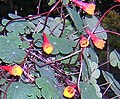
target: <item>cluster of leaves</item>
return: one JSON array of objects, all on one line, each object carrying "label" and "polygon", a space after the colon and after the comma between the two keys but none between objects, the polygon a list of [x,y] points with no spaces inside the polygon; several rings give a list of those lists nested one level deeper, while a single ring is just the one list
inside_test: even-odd
[{"label": "cluster of leaves", "polygon": [[[80,86],[81,93],[75,95],[75,98],[88,99],[102,99],[102,95],[100,86],[98,84],[97,80],[101,74],[99,64],[98,56],[91,41],[90,45],[83,50],[82,51],[79,45],[79,39],[81,35],[87,35],[83,28],[87,26],[91,30],[93,30],[99,20],[96,16],[85,16],[83,20],[74,7],[75,6],[69,7],[64,5],[68,5],[68,0],[63,0],[62,4],[66,9],[67,13],[71,19],[73,26],[67,18],[56,17],[56,18],[42,16],[40,15],[32,16],[25,18],[23,18],[20,16],[12,14],[8,14],[11,20],[6,19],[2,19],[2,23],[0,27],[0,32],[7,35],[0,35],[0,54],[1,64],[10,64],[8,65],[18,64],[22,67],[24,72],[21,77],[14,77],[1,70],[1,78],[0,83],[2,91],[1,92],[1,98],[8,99],[16,99],[16,97],[22,99],[66,99],[63,95],[63,88],[69,84],[78,83],[78,86]],[[116,95],[120,94],[119,84],[109,72],[103,71],[102,72],[106,80]],[[42,37],[43,28],[49,39],[54,48],[53,52],[49,55],[43,52],[42,47],[43,40]],[[120,68],[120,54],[115,50],[110,53],[110,62],[112,66]],[[99,24],[96,30],[96,34],[101,39],[107,40],[107,34],[103,28]],[[79,69],[83,68],[82,71],[81,82],[78,78],[80,74]],[[56,3],[52,0],[50,0],[49,5]],[[81,54],[83,54],[82,61],[79,60]],[[47,19],[47,22],[44,29],[44,24]],[[99,31],[103,32],[97,33]]]}]

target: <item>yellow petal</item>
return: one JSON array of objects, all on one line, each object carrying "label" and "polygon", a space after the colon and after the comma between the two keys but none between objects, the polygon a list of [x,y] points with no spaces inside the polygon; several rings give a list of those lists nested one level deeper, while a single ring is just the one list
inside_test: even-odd
[{"label": "yellow petal", "polygon": [[13,66],[11,70],[8,72],[12,75],[17,76],[21,76],[23,72],[22,68],[20,66],[16,65],[14,66]]}]

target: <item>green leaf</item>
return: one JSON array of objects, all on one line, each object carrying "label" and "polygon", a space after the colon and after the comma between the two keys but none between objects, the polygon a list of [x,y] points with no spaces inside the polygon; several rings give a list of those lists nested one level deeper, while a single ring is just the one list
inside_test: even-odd
[{"label": "green leaf", "polygon": [[0,78],[0,85],[4,84],[6,81],[4,78]]},{"label": "green leaf", "polygon": [[0,28],[0,32],[3,31],[4,28],[1,24]]},{"label": "green leaf", "polygon": [[50,0],[48,4],[50,5],[48,6],[50,6],[55,3],[55,0]]},{"label": "green leaf", "polygon": [[11,20],[6,19],[2,19],[2,25],[6,26],[5,25]]},{"label": "green leaf", "polygon": [[95,69],[92,73],[91,76],[96,79],[98,79],[100,75],[100,70],[99,69]]},{"label": "green leaf", "polygon": [[[61,18],[57,17],[55,19],[51,17],[48,17],[48,19],[47,19],[47,23],[44,31],[46,34],[50,34],[52,30],[53,31],[52,34],[54,34],[56,37],[59,37],[60,34],[63,26],[63,24],[61,23],[61,20],[57,20]],[[34,23],[37,24],[36,33],[40,32],[43,28],[45,21],[46,17],[40,17],[39,19],[36,20],[36,21],[34,20],[34,21],[30,21]],[[55,30],[53,31],[53,29]],[[56,26],[57,26],[57,27]],[[56,27],[56,28],[55,27]],[[55,29],[54,28],[55,28]]]},{"label": "green leaf", "polygon": [[26,27],[24,23],[26,22],[22,20],[18,20],[20,21],[14,21],[11,23],[7,25],[6,30],[10,32],[14,32],[24,34],[25,33],[25,29]]},{"label": "green leaf", "polygon": [[80,33],[81,32],[84,31],[83,26],[83,24],[82,19],[81,19],[79,14],[74,10],[69,7],[66,7],[66,8],[68,11],[72,20],[73,20],[75,27],[76,25],[77,31],[78,29]]},{"label": "green leaf", "polygon": [[103,77],[104,75],[105,80],[111,84],[111,86],[110,86],[112,90],[113,90],[116,95],[120,95],[120,85],[117,80],[115,80],[113,75],[110,73],[106,71],[102,71]]},{"label": "green leaf", "polygon": [[[72,64],[76,63],[78,56],[77,55],[73,55],[72,57],[62,60],[61,63],[67,64],[69,64],[67,63]],[[59,54],[57,58],[58,59],[62,58],[68,55]],[[69,62],[70,60],[70,63]]]},{"label": "green leaf", "polygon": [[[15,14],[9,13],[8,16],[13,19],[18,18],[23,18],[22,17]],[[24,19],[22,19],[22,20],[23,20]]]},{"label": "green leaf", "polygon": [[[55,78],[55,73],[54,70],[50,66],[46,66],[41,68],[40,67],[36,66],[36,69],[38,70],[42,78],[44,78],[45,77],[45,79],[47,79],[50,82],[51,85],[50,85],[54,89],[56,93],[57,92],[57,93],[60,99],[64,99],[63,95],[62,94],[63,93],[63,86],[58,86],[54,84],[58,84],[59,83],[58,80]],[[37,64],[42,65],[42,62],[38,62]],[[55,94],[53,94],[53,97],[56,97]],[[55,87],[55,89],[54,88]],[[58,90],[56,91],[56,90]],[[47,77],[47,78],[46,77]],[[43,84],[44,85],[44,84]],[[47,98],[46,99],[47,99]],[[55,98],[56,99],[56,98]]]},{"label": "green leaf", "polygon": [[110,61],[111,59],[110,64],[114,67],[118,66],[119,70],[120,68],[120,54],[115,50],[111,52],[110,55]]},{"label": "green leaf", "polygon": [[17,62],[21,62],[24,58],[26,54],[24,50],[20,49],[19,47],[22,43],[19,36],[17,34],[13,33],[9,33],[8,36],[0,36],[0,46],[2,46],[0,49],[0,58],[5,62],[10,63]]},{"label": "green leaf", "polygon": [[23,41],[20,47],[21,48],[24,50],[25,49],[29,48],[29,43],[27,41]]},{"label": "green leaf", "polygon": [[93,84],[94,88],[95,86],[97,96],[100,98],[102,98],[102,93],[100,92],[100,88],[98,84]]},{"label": "green leaf", "polygon": [[54,48],[53,52],[51,53],[55,54],[59,53],[59,52],[63,54],[68,54],[73,51],[73,46],[74,48],[76,43],[74,41],[66,39],[60,38],[55,37],[51,36],[48,35],[50,41]]},{"label": "green leaf", "polygon": [[[85,21],[88,26],[92,31],[99,20],[98,21],[97,17],[93,16],[88,16],[90,17],[86,16],[85,19]],[[104,31],[96,34],[96,35],[101,38],[106,40],[107,38],[107,34],[103,28],[99,25],[96,30],[95,32]]]},{"label": "green leaf", "polygon": [[81,95],[81,99],[101,99],[96,95],[96,91],[94,86],[84,82],[80,82]]},{"label": "green leaf", "polygon": [[98,63],[98,57],[95,51],[91,48],[86,48],[86,49],[83,53],[86,58],[86,62],[89,58],[92,62]]},{"label": "green leaf", "polygon": [[[12,82],[10,86],[8,87],[7,94],[7,99],[31,99],[29,97],[37,95],[33,93],[35,92],[33,91],[35,91],[33,87],[31,85],[22,83],[20,82]],[[7,86],[5,86],[4,85],[3,90],[5,90]],[[38,98],[33,98],[36,99]]]},{"label": "green leaf", "polygon": [[91,76],[92,77],[96,79],[98,79],[100,75],[100,70],[96,68],[98,68],[98,64],[94,62],[90,62],[91,72],[92,73]]},{"label": "green leaf", "polygon": [[8,63],[12,63],[16,62],[17,63],[21,63],[23,60],[26,54],[24,50],[13,47],[12,48],[1,50],[0,51],[0,57],[4,62]]},{"label": "green leaf", "polygon": [[11,46],[14,47],[12,46],[16,47],[17,46],[18,48],[19,44],[20,46],[22,42],[21,41],[19,36],[17,36],[19,35],[14,32],[13,32],[11,33],[10,33],[6,36],[0,36],[0,46],[2,46],[0,49],[7,48],[5,47],[10,48]]},{"label": "green leaf", "polygon": [[[36,68],[40,73],[40,74],[42,77],[46,77],[50,79],[52,80],[50,81],[55,81],[53,82],[58,83],[57,79],[55,77],[55,73],[53,69],[49,66],[46,66],[42,68],[39,68],[37,65]],[[43,63],[39,62],[38,62],[39,65]]]},{"label": "green leaf", "polygon": [[59,90],[58,90],[57,86],[52,83],[49,78],[45,77],[41,77],[36,79],[36,84],[38,87],[39,88],[43,88],[41,89],[42,95],[45,99],[65,99],[63,98],[59,98],[61,97],[60,94]]}]

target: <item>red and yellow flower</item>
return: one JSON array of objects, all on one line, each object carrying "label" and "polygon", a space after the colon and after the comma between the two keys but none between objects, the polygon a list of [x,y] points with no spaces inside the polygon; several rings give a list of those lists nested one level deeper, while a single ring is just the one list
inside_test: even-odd
[{"label": "red and yellow flower", "polygon": [[47,34],[43,33],[43,46],[42,44],[43,51],[47,53],[47,54],[51,54],[53,50],[53,47],[46,35]]},{"label": "red and yellow flower", "polygon": [[69,86],[65,87],[63,94],[64,96],[68,98],[72,98],[75,94],[76,89],[75,91],[75,89],[76,85],[72,85],[74,86]]},{"label": "red and yellow flower", "polygon": [[80,46],[84,48],[85,46],[86,48],[89,44],[89,40],[85,37],[82,35],[80,41]]},{"label": "red and yellow flower", "polygon": [[97,48],[102,49],[104,48],[106,42],[103,40],[99,38],[95,35],[93,33],[92,34],[90,30],[87,29],[85,30],[86,32],[91,38],[94,44]]},{"label": "red and yellow flower", "polygon": [[5,70],[10,74],[14,76],[21,76],[23,72],[22,68],[20,66],[16,65],[12,66],[0,66],[1,69]]},{"label": "red and yellow flower", "polygon": [[79,7],[84,10],[84,11],[90,15],[94,15],[94,13],[95,7],[96,7],[94,3],[85,3],[78,0],[72,0],[72,2],[73,2]]}]

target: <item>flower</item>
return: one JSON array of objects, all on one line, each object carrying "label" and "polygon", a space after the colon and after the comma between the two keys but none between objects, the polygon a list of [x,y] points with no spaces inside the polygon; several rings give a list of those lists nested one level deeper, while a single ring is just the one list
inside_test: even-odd
[{"label": "flower", "polygon": [[13,75],[14,76],[21,76],[21,75],[23,72],[22,68],[20,66],[16,65],[12,66],[0,66],[0,68],[9,72],[9,74]]},{"label": "flower", "polygon": [[118,2],[120,2],[120,0],[115,0]]},{"label": "flower", "polygon": [[82,36],[81,35],[80,46],[83,47],[87,47],[89,45],[89,41],[86,37]]},{"label": "flower", "polygon": [[94,15],[95,5],[94,3],[85,3],[78,0],[72,0],[72,2],[73,2],[87,13],[90,15]]},{"label": "flower", "polygon": [[43,51],[47,53],[47,54],[51,54],[53,50],[53,47],[46,35],[47,34],[43,33],[43,43],[42,48],[43,46]]},{"label": "flower", "polygon": [[102,49],[104,48],[106,42],[103,40],[99,38],[95,35],[92,33],[90,33],[92,32],[88,30],[88,29],[85,30],[86,32],[91,38],[94,44],[97,48]]},{"label": "flower", "polygon": [[69,86],[65,87],[63,94],[64,96],[68,98],[72,98],[75,94],[75,87],[77,86],[72,85],[74,86]]}]

